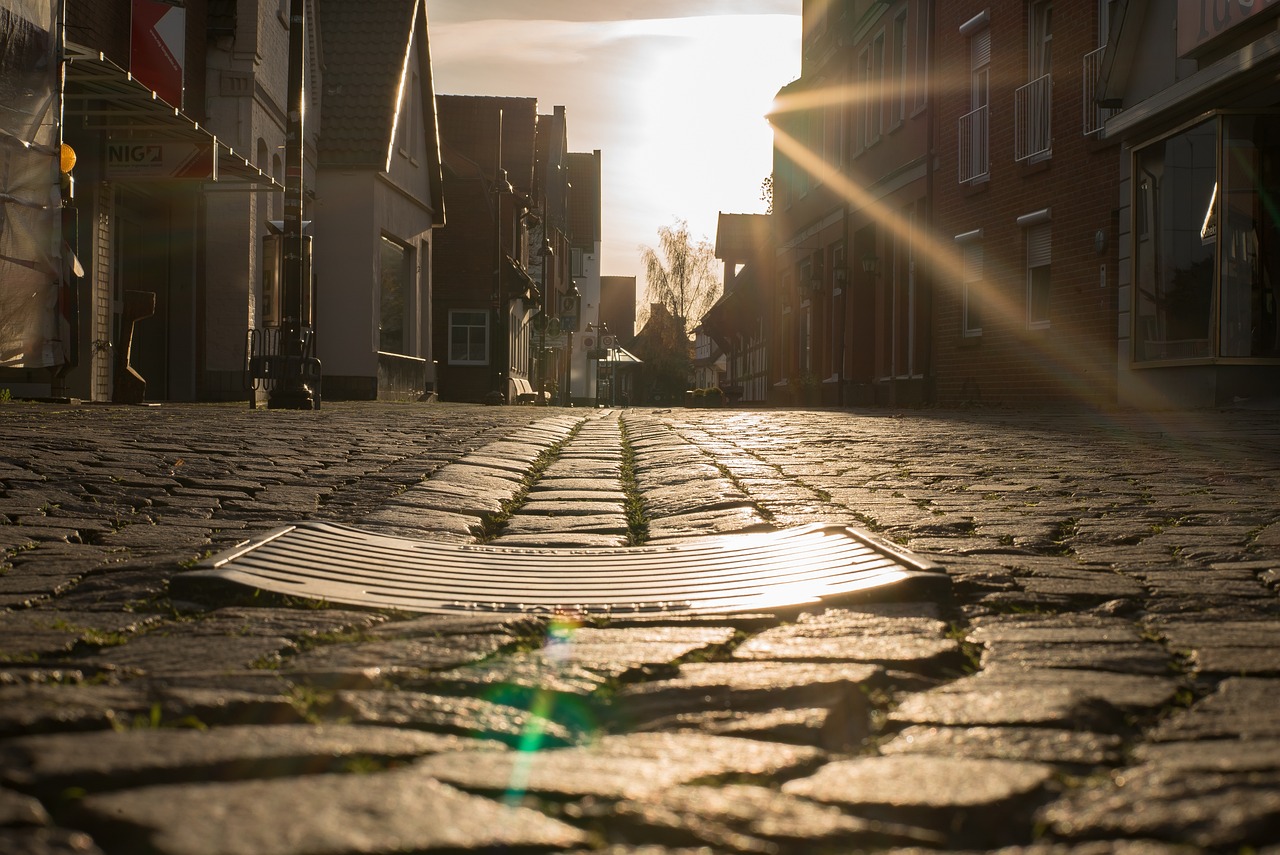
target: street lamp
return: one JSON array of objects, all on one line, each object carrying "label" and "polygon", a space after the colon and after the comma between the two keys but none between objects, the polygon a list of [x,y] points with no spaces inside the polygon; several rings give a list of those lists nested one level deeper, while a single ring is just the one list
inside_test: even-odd
[{"label": "street lamp", "polygon": [[314,373],[318,380],[318,361],[306,356],[305,330],[312,322],[309,316],[311,280],[309,248],[303,232],[304,184],[305,163],[304,108],[305,42],[307,37],[304,4],[293,3],[289,12],[287,84],[287,115],[285,157],[284,231],[281,264],[281,291],[282,303],[279,347],[285,368],[279,382],[272,388],[268,402],[269,408],[310,410],[319,408],[318,394],[304,379],[304,366],[313,363]]},{"label": "street lamp", "polygon": [[547,360],[546,339],[546,332],[548,317],[548,289],[548,268],[554,257],[554,250],[550,240],[544,235],[540,251],[542,259],[542,310],[541,315],[542,321],[539,326],[540,339],[539,360],[539,404],[546,404],[546,364]]},{"label": "street lamp", "polygon": [[[499,346],[505,328],[502,322],[503,300],[502,275],[505,258],[502,242],[502,196],[514,194],[514,188],[508,179],[506,170],[502,167],[499,159],[499,165],[496,170],[493,189],[494,205],[496,264],[492,299],[493,329],[489,348],[490,352],[490,379],[491,391],[488,397],[494,403],[503,403],[506,398],[505,391],[501,387],[503,373],[499,365],[500,352],[505,354],[505,349]],[[499,133],[501,133],[502,118],[499,110]],[[502,357],[509,359],[509,354]]]}]

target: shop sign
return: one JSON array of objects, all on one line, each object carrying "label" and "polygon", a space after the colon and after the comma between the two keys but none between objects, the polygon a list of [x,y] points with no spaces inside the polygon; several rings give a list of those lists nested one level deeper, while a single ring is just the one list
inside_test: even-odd
[{"label": "shop sign", "polygon": [[1199,48],[1254,17],[1268,11],[1280,10],[1280,0],[1178,0],[1177,37],[1178,55],[1184,57],[1194,52]]},{"label": "shop sign", "polygon": [[172,180],[179,179],[210,181],[217,181],[217,158],[214,141],[203,142],[146,141],[108,141],[106,148],[106,176],[109,180],[122,181]]},{"label": "shop sign", "polygon": [[133,0],[132,7],[130,58],[130,73],[172,106],[182,109],[186,29],[185,8],[157,0]]}]

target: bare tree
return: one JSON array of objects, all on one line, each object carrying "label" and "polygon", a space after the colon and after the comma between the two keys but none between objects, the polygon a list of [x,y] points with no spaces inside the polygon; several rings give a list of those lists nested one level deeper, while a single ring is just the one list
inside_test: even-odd
[{"label": "bare tree", "polygon": [[721,284],[716,275],[717,264],[713,246],[704,238],[696,241],[691,235],[686,220],[676,220],[672,225],[659,228],[659,250],[642,245],[641,255],[646,271],[648,303],[662,303],[677,320],[686,338],[720,294]]}]

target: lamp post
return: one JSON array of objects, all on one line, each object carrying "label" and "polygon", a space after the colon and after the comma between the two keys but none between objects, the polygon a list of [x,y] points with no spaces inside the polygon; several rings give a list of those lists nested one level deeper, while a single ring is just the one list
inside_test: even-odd
[{"label": "lamp post", "polygon": [[575,282],[571,282],[570,289],[564,296],[561,307],[561,323],[567,334],[566,365],[566,378],[564,403],[567,407],[572,404],[573,346],[573,334],[577,327],[581,300],[581,294]]},{"label": "lamp post", "polygon": [[547,291],[548,269],[554,257],[554,252],[551,241],[544,235],[540,251],[542,258],[542,291],[541,300],[542,304],[541,317],[542,321],[539,326],[540,342],[538,367],[539,373],[539,404],[546,404],[546,364],[547,360],[546,339],[546,331],[548,319],[547,311],[548,289]]},{"label": "lamp post", "polygon": [[514,189],[507,177],[507,172],[501,165],[501,141],[502,111],[499,109],[499,165],[496,169],[493,188],[495,233],[495,271],[491,305],[493,316],[493,332],[490,343],[490,380],[491,390],[489,397],[493,403],[504,403],[507,396],[502,386],[503,371],[498,361],[505,358],[509,362],[509,356],[504,346],[500,346],[505,328],[502,315],[504,308],[502,277],[505,255],[502,243],[502,196],[514,194]]},{"label": "lamp post", "polygon": [[317,404],[313,391],[303,380],[301,369],[304,352],[303,329],[311,320],[304,316],[309,305],[310,264],[306,262],[306,241],[303,234],[303,215],[305,155],[304,119],[305,41],[305,3],[295,2],[290,5],[287,89],[287,127],[285,153],[285,200],[281,292],[282,302],[280,338],[281,355],[296,362],[297,370],[286,370],[278,385],[272,389],[268,403],[269,408],[298,409],[315,409]]}]

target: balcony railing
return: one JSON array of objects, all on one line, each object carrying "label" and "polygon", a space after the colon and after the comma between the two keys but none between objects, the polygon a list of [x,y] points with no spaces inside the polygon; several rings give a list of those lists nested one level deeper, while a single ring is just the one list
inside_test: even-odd
[{"label": "balcony railing", "polygon": [[1046,74],[1015,90],[1015,160],[1020,162],[1035,158],[1048,157],[1051,153],[1051,98],[1052,86],[1051,75]]},{"label": "balcony railing", "polygon": [[988,106],[982,106],[962,116],[959,121],[958,136],[958,170],[960,183],[969,183],[984,179],[988,176],[989,158],[988,153],[989,131]]},{"label": "balcony railing", "polygon": [[1114,109],[1101,107],[1096,102],[1101,82],[1101,64],[1106,47],[1101,47],[1087,54],[1083,58],[1082,84],[1083,88],[1083,135],[1088,136],[1099,134],[1108,119],[1118,112]]}]

